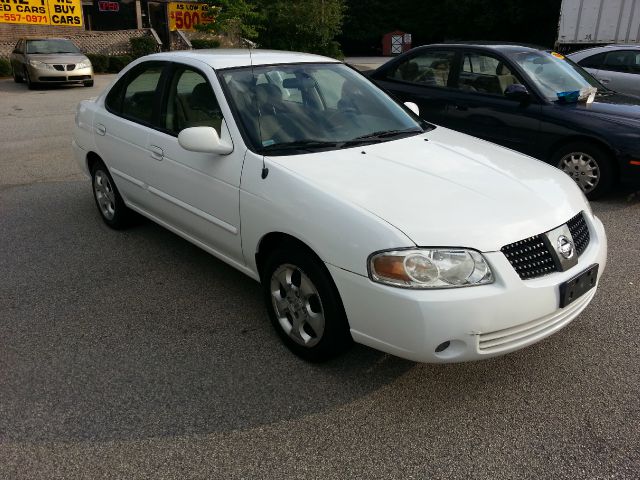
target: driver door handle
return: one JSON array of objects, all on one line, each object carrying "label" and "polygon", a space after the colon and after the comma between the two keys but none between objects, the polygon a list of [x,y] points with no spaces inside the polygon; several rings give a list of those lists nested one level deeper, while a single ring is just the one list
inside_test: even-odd
[{"label": "driver door handle", "polygon": [[103,136],[106,134],[106,128],[104,125],[100,124],[96,124],[95,126],[95,130],[98,135]]},{"label": "driver door handle", "polygon": [[611,79],[609,78],[600,78],[599,81],[604,84],[607,84],[611,82]]}]

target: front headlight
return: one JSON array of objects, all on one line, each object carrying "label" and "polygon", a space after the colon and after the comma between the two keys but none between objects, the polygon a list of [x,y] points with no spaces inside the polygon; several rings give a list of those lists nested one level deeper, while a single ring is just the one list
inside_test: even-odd
[{"label": "front headlight", "polygon": [[444,288],[453,288],[488,284],[494,281],[492,271],[481,253],[472,250],[457,248],[423,248],[419,249],[388,251],[372,254],[369,259],[368,268],[370,279],[379,283],[400,287],[419,289]]},{"label": "front headlight", "polygon": [[91,63],[89,59],[86,59],[79,63],[77,63],[75,68],[78,69],[88,68],[91,67]]},{"label": "front headlight", "polygon": [[52,66],[54,65],[46,64],[46,63],[35,60],[29,60],[29,65],[37,69],[54,70],[56,69]]}]

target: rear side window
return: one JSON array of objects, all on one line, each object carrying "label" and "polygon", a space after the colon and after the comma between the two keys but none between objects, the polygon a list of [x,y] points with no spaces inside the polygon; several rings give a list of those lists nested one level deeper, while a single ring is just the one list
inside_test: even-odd
[{"label": "rear side window", "polygon": [[108,110],[115,114],[120,115],[134,121],[146,124],[152,124],[154,110],[158,105],[156,94],[161,76],[165,66],[165,62],[147,62],[137,66],[120,79],[108,94],[105,103]]},{"label": "rear side window", "polygon": [[599,69],[604,61],[605,53],[601,53],[599,54],[593,55],[585,58],[579,61],[577,64],[584,68],[588,68]]},{"label": "rear side window", "polygon": [[449,86],[449,78],[453,68],[455,53],[451,51],[427,51],[405,60],[388,73],[387,78],[423,85],[437,87],[445,87]]}]

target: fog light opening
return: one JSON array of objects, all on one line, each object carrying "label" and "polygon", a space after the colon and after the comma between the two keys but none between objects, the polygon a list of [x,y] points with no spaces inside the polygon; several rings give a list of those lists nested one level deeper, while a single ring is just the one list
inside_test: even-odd
[{"label": "fog light opening", "polygon": [[450,346],[451,342],[449,341],[445,341],[436,347],[435,351],[436,353],[440,353],[444,351]]}]

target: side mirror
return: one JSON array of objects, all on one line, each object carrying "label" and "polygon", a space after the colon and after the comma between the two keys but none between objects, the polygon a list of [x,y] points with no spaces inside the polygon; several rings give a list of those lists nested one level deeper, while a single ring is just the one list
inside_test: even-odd
[{"label": "side mirror", "polygon": [[195,152],[208,153],[212,153],[222,155],[229,155],[233,150],[233,145],[225,141],[221,140],[216,130],[211,127],[191,127],[180,131],[178,138],[178,142],[184,149]]},{"label": "side mirror", "polygon": [[525,85],[519,84],[513,84],[508,86],[505,90],[504,94],[505,98],[517,101],[521,103],[526,102],[530,100],[531,96],[527,89]]},{"label": "side mirror", "polygon": [[404,102],[404,105],[416,115],[419,116],[420,112],[419,107],[413,102]]}]

